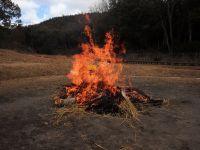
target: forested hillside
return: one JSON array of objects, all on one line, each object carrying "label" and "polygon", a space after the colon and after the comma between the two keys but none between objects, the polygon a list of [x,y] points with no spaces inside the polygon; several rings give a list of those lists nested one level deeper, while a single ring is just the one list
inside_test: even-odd
[{"label": "forested hillside", "polygon": [[[200,48],[200,0],[104,0],[90,13],[91,19],[91,24],[96,42],[102,44],[103,42],[105,31],[112,31],[115,35],[115,42],[124,42],[129,52],[139,53],[154,52],[165,53],[170,55],[174,55],[182,53],[191,54],[199,54]],[[60,53],[71,54],[79,52],[79,44],[84,41],[86,41],[83,31],[85,22],[84,19],[84,14],[78,14],[78,15],[53,18],[39,24],[25,27],[18,27],[12,30],[1,27],[0,30],[0,47],[3,48],[21,49],[29,51],[40,53],[55,54]]]}]

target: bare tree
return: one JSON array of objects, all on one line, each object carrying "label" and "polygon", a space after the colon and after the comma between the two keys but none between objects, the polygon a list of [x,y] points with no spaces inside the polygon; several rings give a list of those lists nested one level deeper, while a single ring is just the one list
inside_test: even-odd
[{"label": "bare tree", "polygon": [[107,12],[109,9],[109,4],[108,0],[101,0],[101,1],[97,3],[93,6],[90,8],[90,12],[101,12],[99,13]]},{"label": "bare tree", "polygon": [[175,11],[175,9],[178,3],[182,1],[180,0],[153,0],[156,5],[157,13],[159,16],[161,24],[163,31],[165,42],[168,48],[169,53],[172,55],[174,50],[174,35],[173,30],[174,32],[173,25],[173,19]]}]

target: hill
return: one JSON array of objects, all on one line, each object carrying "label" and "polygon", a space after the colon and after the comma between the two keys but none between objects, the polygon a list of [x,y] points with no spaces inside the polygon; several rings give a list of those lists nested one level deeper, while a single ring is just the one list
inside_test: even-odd
[{"label": "hill", "polygon": [[[71,54],[79,52],[79,45],[81,42],[86,40],[83,32],[85,23],[84,18],[84,14],[77,14],[79,15],[57,17],[50,19],[39,24],[23,27],[19,27],[15,29],[11,30],[8,29],[0,28],[0,32],[2,37],[0,40],[0,47],[3,48],[13,49],[17,49],[34,52],[38,53],[53,54]],[[94,27],[95,25],[95,28],[101,28],[98,26],[100,26],[99,22],[103,15],[102,13],[94,13],[90,14],[93,26]],[[101,35],[104,35],[105,29],[102,33],[101,31],[103,30],[99,29]]]},{"label": "hill", "polygon": [[[131,5],[129,9],[129,5],[120,5],[115,9],[115,7],[107,12],[101,13],[90,13],[92,31],[95,38],[95,42],[101,45],[103,44],[105,32],[112,31],[115,35],[115,42],[119,43],[123,42],[128,50],[128,53],[136,53],[143,56],[143,54],[153,54],[155,58],[160,57],[160,53],[176,58],[184,56],[191,57],[191,59],[200,57],[200,44],[199,29],[200,21],[199,13],[195,11],[194,19],[191,20],[192,26],[188,29],[189,25],[186,17],[183,17],[184,13],[180,9],[176,8],[178,10],[174,14],[173,22],[171,32],[169,26],[166,14],[162,14],[165,19],[159,19],[151,4],[151,3],[144,7]],[[15,49],[44,54],[64,54],[71,55],[80,52],[80,43],[84,42],[88,40],[83,33],[85,23],[84,18],[84,14],[79,14],[75,15],[52,18],[39,24],[16,28],[11,30],[0,27],[0,48]],[[138,11],[127,11],[135,8]],[[163,27],[162,21],[165,21],[165,26]],[[145,9],[148,5],[151,9]],[[181,3],[179,7],[183,7]],[[180,22],[184,19],[184,23]],[[133,4],[133,1],[129,2]],[[179,13],[182,13],[181,17]]]}]

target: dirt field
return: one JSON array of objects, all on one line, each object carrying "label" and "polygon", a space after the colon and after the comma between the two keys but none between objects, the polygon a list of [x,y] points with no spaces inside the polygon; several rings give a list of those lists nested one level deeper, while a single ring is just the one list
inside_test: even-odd
[{"label": "dirt field", "polygon": [[55,125],[54,115],[55,109],[52,104],[51,97],[58,88],[70,82],[65,78],[65,74],[69,71],[72,59],[62,56],[33,55],[29,54],[22,54],[6,50],[0,50],[0,149],[3,150],[100,150],[200,150],[200,71],[200,67],[179,67],[152,65],[124,65],[123,73],[118,84],[122,86],[132,85],[144,91],[154,98],[160,98],[169,100],[169,104],[161,107],[152,107],[143,112],[139,113],[139,122],[117,117],[103,116],[92,114],[67,114],[59,125]]}]

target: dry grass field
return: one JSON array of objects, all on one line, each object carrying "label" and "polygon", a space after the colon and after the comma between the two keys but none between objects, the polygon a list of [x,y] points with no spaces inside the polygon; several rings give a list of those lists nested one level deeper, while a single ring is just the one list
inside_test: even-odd
[{"label": "dry grass field", "polygon": [[68,149],[75,150],[142,150],[199,150],[200,148],[200,93],[200,67],[167,66],[155,65],[136,65],[124,64],[123,72],[119,80],[118,84],[124,86],[131,85],[143,90],[148,94],[154,98],[160,98],[169,100],[169,104],[161,107],[153,107],[139,113],[139,121],[134,121],[119,117],[103,116],[92,114],[79,114],[71,113],[66,115],[58,125],[55,125],[54,113],[55,109],[50,98],[56,90],[69,82],[65,76],[69,71],[73,59],[65,56],[56,56],[29,54],[19,53],[14,51],[4,50],[0,50],[0,145],[0,149],[5,150],[18,150],[22,149],[29,150],[64,150]]},{"label": "dry grass field", "polygon": [[69,69],[71,60],[71,59],[64,56],[59,56],[39,55],[35,55],[19,53],[13,51],[5,50],[0,50],[0,80],[6,80],[19,78],[23,78],[41,76],[64,75]]}]

